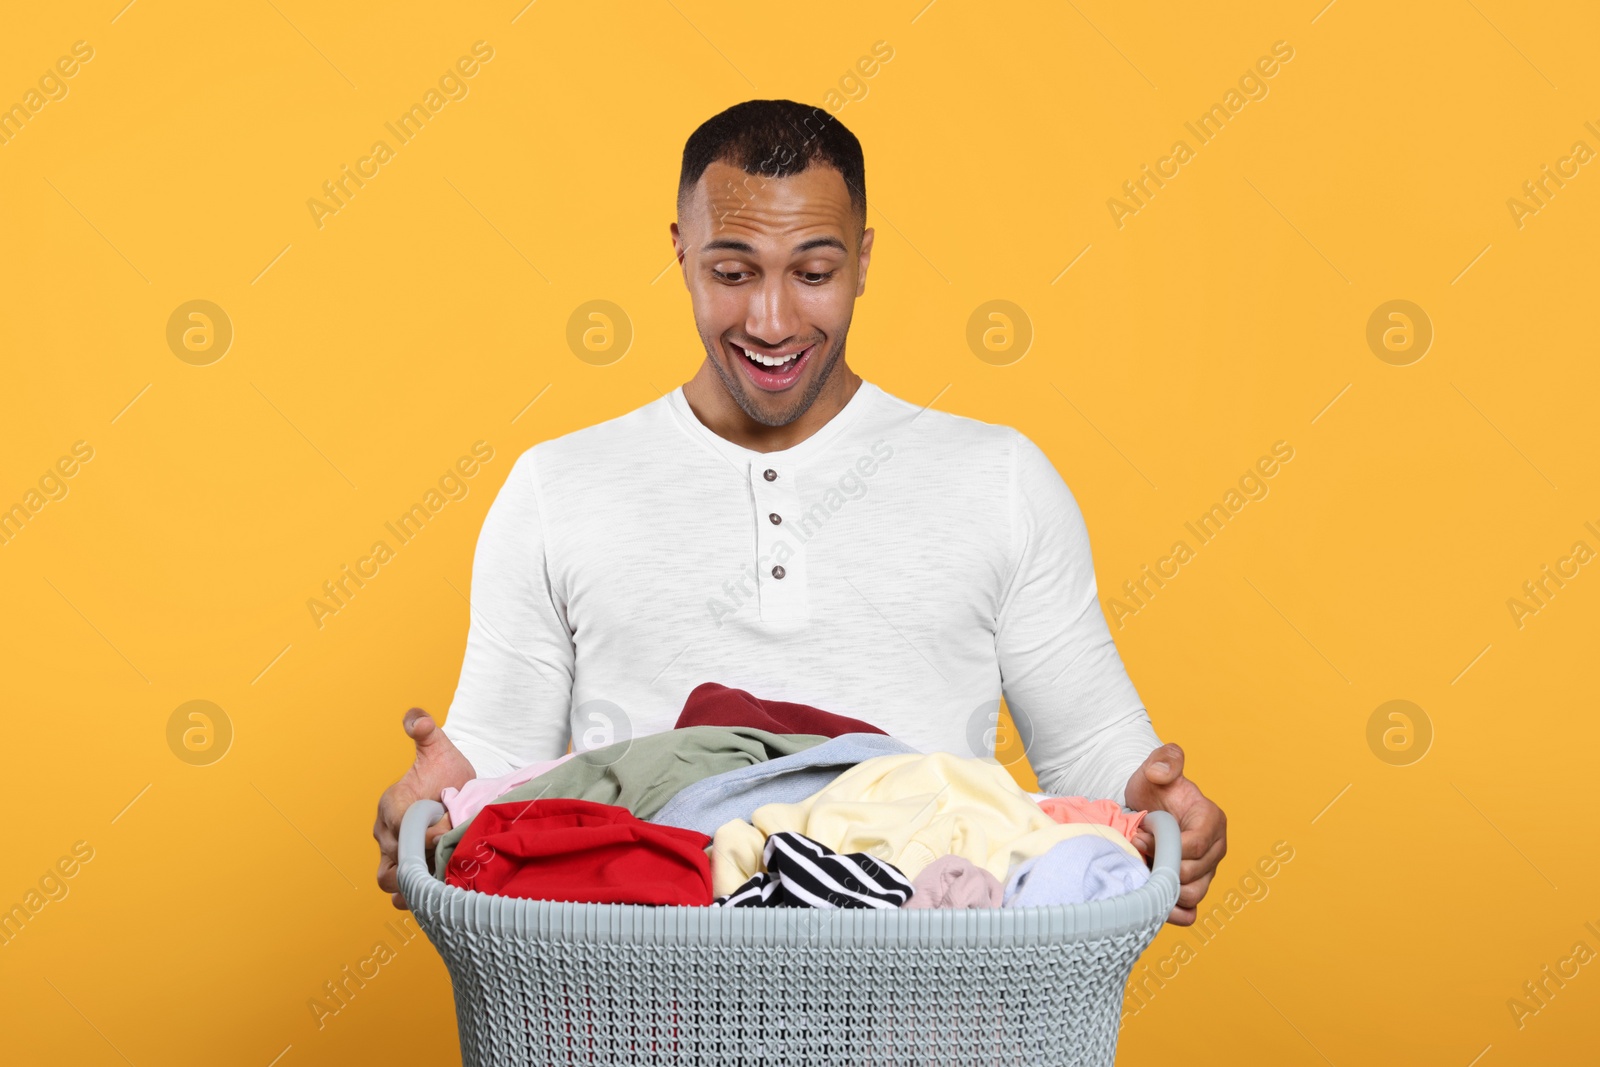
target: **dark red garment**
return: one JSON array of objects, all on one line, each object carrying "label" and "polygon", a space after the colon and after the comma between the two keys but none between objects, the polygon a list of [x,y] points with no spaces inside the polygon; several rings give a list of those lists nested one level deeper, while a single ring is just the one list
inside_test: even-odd
[{"label": "dark red garment", "polygon": [[713,900],[710,861],[705,851],[712,838],[696,830],[643,822],[625,808],[570,797],[488,804],[476,816],[449,859],[444,880],[451,886],[510,897],[588,903],[667,905],[710,905]]},{"label": "dark red garment", "polygon": [[762,729],[774,733],[813,734],[832,738],[848,733],[862,732],[882,734],[886,732],[868,723],[801,704],[759,699],[744,691],[709,682],[697,686],[688,697],[675,727],[704,726],[742,726]]}]

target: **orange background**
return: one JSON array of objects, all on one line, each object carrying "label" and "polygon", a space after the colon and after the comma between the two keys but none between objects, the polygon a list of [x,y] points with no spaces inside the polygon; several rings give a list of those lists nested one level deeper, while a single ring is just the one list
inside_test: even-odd
[{"label": "orange background", "polygon": [[[312,1064],[455,1061],[448,976],[425,939],[411,941],[321,1027],[308,1002],[392,933],[369,830],[377,796],[410,759],[398,720],[409,705],[446,710],[461,662],[472,550],[484,512],[518,454],[535,443],[642,405],[690,377],[702,355],[667,237],[683,140],[704,118],[746,97],[790,97],[833,109],[865,144],[876,255],[849,346],[854,368],[899,397],[1022,429],[1049,453],[1083,505],[1118,643],[1161,736],[1187,747],[1190,773],[1229,813],[1231,847],[1207,905],[1228,904],[1209,935],[1168,927],[1140,963],[1120,1063],[1553,1064],[1591,1061],[1600,985],[1600,875],[1581,808],[1592,796],[1600,569],[1588,562],[1520,625],[1507,603],[1581,542],[1600,550],[1593,305],[1600,174],[1571,160],[1574,141],[1600,150],[1599,17],[1588,4],[1254,4],[1156,13],[1103,2],[825,4],[770,11],[690,0],[383,5],[107,3],[30,6],[0,36],[0,105],[21,102],[80,40],[93,51],[2,144],[0,507],[39,502],[0,547],[12,810],[0,905],[22,904],[43,879],[58,892],[0,950],[8,1062]],[[305,606],[480,439],[494,456],[348,604],[318,627]],[[317,223],[307,205],[480,40],[494,55],[342,207]],[[1294,457],[1134,615],[1109,603],[1280,440]],[[568,347],[568,316],[596,298],[624,309],[632,345],[607,366]],[[1281,41],[1292,51],[1211,141],[1186,131]],[[1390,300],[1409,300],[1433,328],[1429,348],[1369,346],[1368,319]],[[178,358],[167,323],[188,300],[219,306],[234,336]],[[1107,205],[1182,138],[1193,155],[1133,214]],[[1016,306],[1005,328],[1028,349],[970,346],[972,314],[991,299]],[[1571,175],[1535,212],[1507,205],[1550,165]],[[173,713],[195,699],[222,710],[187,750]],[[1587,945],[1540,1003],[1523,990]],[[46,475],[81,440],[93,456],[57,482]],[[1247,877],[1276,847],[1293,855],[1268,878]],[[1368,721],[1392,699],[1412,702],[1407,720]],[[881,40],[893,58],[851,75]]]}]

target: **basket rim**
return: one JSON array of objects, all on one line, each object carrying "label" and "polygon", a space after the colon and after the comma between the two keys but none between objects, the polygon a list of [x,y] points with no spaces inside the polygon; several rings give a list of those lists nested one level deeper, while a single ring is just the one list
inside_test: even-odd
[{"label": "basket rim", "polygon": [[1179,888],[1180,832],[1176,821],[1168,812],[1152,811],[1145,818],[1155,836],[1155,853],[1150,879],[1138,889],[1109,899],[1076,904],[980,909],[903,909],[722,908],[699,905],[604,904],[510,898],[452,886],[435,879],[425,863],[425,831],[445,813],[437,800],[418,800],[405,811],[399,834],[398,881],[407,905],[432,940],[478,935],[522,941],[720,946],[761,945],[792,948],[934,948],[1029,947],[1121,936],[1150,928],[1150,937],[1175,906]]}]

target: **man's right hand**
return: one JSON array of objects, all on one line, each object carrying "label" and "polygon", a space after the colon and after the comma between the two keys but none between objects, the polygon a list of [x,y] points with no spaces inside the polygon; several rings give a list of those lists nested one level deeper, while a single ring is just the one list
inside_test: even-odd
[{"label": "man's right hand", "polygon": [[[399,890],[397,876],[397,839],[400,822],[409,804],[421,799],[439,800],[445,787],[459,788],[475,777],[474,768],[424,710],[412,707],[405,715],[402,726],[415,744],[415,760],[409,770],[380,797],[373,835],[380,847],[380,862],[376,878],[380,888],[390,893],[393,905],[403,910],[407,906]],[[426,839],[430,850],[437,839],[450,828],[450,819],[446,816],[429,828]]]}]

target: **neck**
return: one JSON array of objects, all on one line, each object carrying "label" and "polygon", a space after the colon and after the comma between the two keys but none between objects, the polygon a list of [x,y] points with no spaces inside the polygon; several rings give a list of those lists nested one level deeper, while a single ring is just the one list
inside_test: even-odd
[{"label": "neck", "polygon": [[708,361],[702,362],[695,376],[683,386],[684,396],[697,418],[714,433],[742,447],[759,452],[772,452],[794,447],[817,432],[840,412],[855,394],[862,381],[841,358],[837,367],[808,409],[793,422],[780,426],[769,426],[751,419],[729,394],[725,386]]}]

